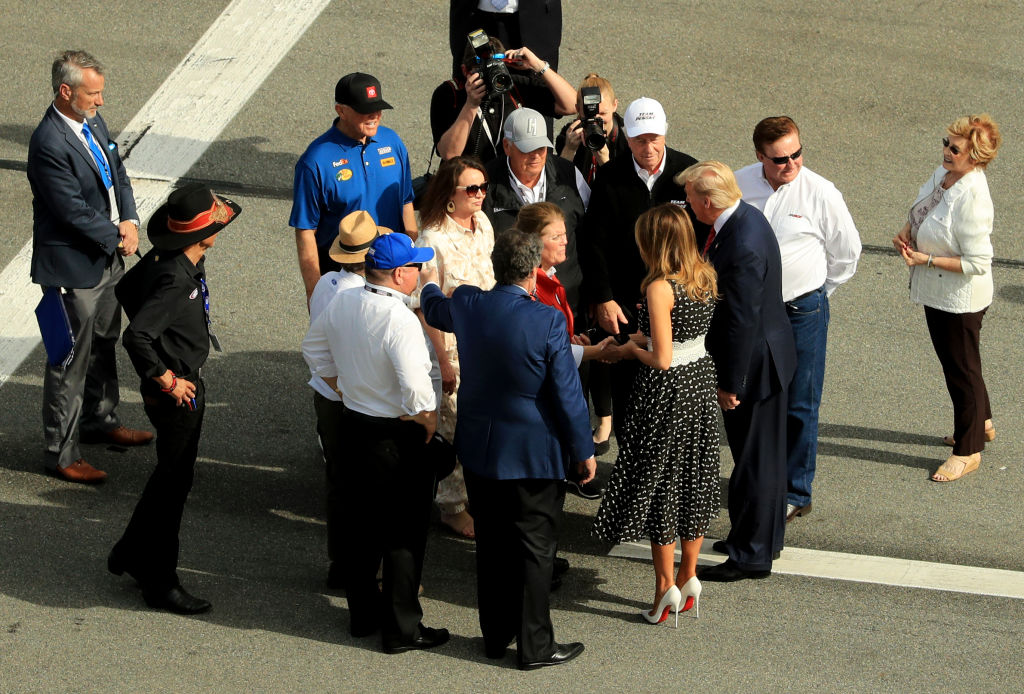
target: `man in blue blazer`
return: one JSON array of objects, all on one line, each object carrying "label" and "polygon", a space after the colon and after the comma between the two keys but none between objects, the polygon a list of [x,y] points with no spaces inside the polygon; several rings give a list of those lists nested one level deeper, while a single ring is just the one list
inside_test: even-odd
[{"label": "man in blue blazer", "polygon": [[97,110],[103,103],[104,78],[101,63],[84,51],[65,51],[52,65],[53,101],[31,137],[26,170],[33,194],[33,250],[31,262],[31,279],[43,288],[60,287],[75,339],[74,357],[66,368],[48,365],[44,376],[43,407],[46,469],[71,482],[96,483],[107,475],[88,464],[79,452],[79,429],[82,441],[137,446],[153,439],[152,433],[122,427],[115,410],[119,400],[114,347],[120,335],[120,308],[113,289],[125,271],[122,257],[137,252],[139,222],[132,189],[114,142]]},{"label": "man in blue blazer", "polygon": [[760,211],[741,201],[741,192],[730,169],[719,161],[697,163],[678,175],[676,182],[685,185],[687,200],[699,220],[712,226],[704,250],[717,271],[719,294],[706,343],[715,363],[718,381],[718,397],[735,466],[730,478],[728,506],[732,529],[724,543],[716,543],[714,548],[730,555],[726,562],[699,572],[700,580],[729,581],[769,576],[773,560],[783,548],[787,486],[786,463],[786,429],[787,389],[796,368],[795,346],[781,291],[781,257],[774,231]]},{"label": "man in blue blazer", "polygon": [[596,466],[588,411],[571,351],[565,318],[559,311],[532,300],[541,253],[540,238],[512,228],[497,237],[491,257],[497,284],[491,292],[463,284],[447,299],[433,280],[433,270],[424,276],[421,305],[427,324],[457,336],[462,375],[454,446],[464,469],[476,530],[479,611],[486,655],[500,659],[513,639],[517,639],[519,668],[531,669],[568,662],[583,652],[583,643],[556,644],[549,612],[549,596],[562,506],[567,460],[576,461],[584,484],[593,478]]}]

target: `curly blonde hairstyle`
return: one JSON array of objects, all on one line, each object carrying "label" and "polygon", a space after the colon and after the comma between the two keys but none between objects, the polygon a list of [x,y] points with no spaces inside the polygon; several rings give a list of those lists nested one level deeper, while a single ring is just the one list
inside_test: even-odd
[{"label": "curly blonde hairstyle", "polygon": [[657,280],[670,278],[678,280],[691,300],[705,302],[717,297],[717,276],[714,267],[702,257],[697,248],[694,230],[687,214],[675,204],[665,203],[644,212],[638,219],[635,226],[635,239],[642,258],[649,269],[640,286],[644,293],[650,284]]},{"label": "curly blonde hairstyle", "polygon": [[965,116],[954,121],[947,129],[948,134],[966,138],[970,144],[968,153],[971,160],[980,168],[984,169],[995,157],[1001,142],[1001,137],[998,126],[987,113]]}]

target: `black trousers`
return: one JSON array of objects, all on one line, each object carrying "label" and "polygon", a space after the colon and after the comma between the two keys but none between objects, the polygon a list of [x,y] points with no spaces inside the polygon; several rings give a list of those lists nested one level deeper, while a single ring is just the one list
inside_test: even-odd
[{"label": "black trousers", "polygon": [[585,389],[589,394],[592,403],[594,414],[598,417],[604,417],[612,415],[612,401],[610,369],[611,365],[602,363],[598,361],[583,362],[587,369],[587,379],[585,383]]},{"label": "black trousers", "polygon": [[[345,408],[341,420],[341,438],[347,442],[348,453],[339,463],[345,481],[339,495],[342,504],[338,519],[344,530],[338,545],[345,559],[342,569],[342,579],[346,588],[353,636],[365,636],[380,628],[385,644],[405,643],[417,638],[422,612],[418,597],[432,500],[434,470],[425,463],[425,430],[418,423],[367,416]],[[382,590],[378,590],[376,574],[383,561]]]},{"label": "black trousers", "polygon": [[757,401],[741,401],[740,407],[723,413],[727,437],[735,466],[729,481],[728,507],[731,529],[726,541],[731,559],[741,568],[754,571],[771,569],[773,553],[783,550],[784,541],[787,489],[787,390],[782,390],[766,399]]},{"label": "black trousers", "polygon": [[341,431],[341,423],[344,406],[341,401],[330,400],[314,390],[313,400],[317,419],[317,429],[325,463],[326,517],[328,558],[333,562],[343,560],[342,535],[346,531],[342,520],[344,504],[341,490],[345,484],[345,473],[342,467],[343,452],[347,449]]},{"label": "black trousers", "polygon": [[627,408],[635,379],[639,369],[639,360],[624,360],[619,362],[609,365],[609,375],[611,387],[612,415],[613,427],[617,440],[621,441],[624,435],[623,430]]},{"label": "black trousers", "polygon": [[954,455],[970,455],[983,450],[985,445],[984,430],[986,420],[992,418],[991,405],[983,377],[980,353],[980,332],[984,315],[988,308],[973,313],[955,314],[925,306],[926,320],[933,345],[941,365],[954,411]]},{"label": "black trousers", "polygon": [[566,487],[562,481],[534,479],[496,480],[479,476],[464,470],[469,500],[473,509],[476,539],[478,604],[481,629],[487,650],[501,650],[515,639],[518,643],[518,657],[522,662],[546,659],[554,652],[555,643],[549,608],[552,572]]},{"label": "black trousers", "polygon": [[193,484],[194,471],[205,408],[205,387],[201,378],[189,379],[196,384],[196,410],[177,406],[173,398],[144,383],[142,389],[145,411],[156,432],[157,463],[145,487],[122,537],[114,547],[114,553],[145,590],[164,591],[179,585],[176,571],[179,549],[179,532],[184,506]]}]

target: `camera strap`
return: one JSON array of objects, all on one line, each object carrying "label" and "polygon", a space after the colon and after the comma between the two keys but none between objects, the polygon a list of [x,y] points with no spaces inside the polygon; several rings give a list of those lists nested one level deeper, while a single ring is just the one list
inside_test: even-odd
[{"label": "camera strap", "polygon": [[[492,134],[481,105],[477,109],[477,116],[480,121],[482,130],[496,155],[498,152],[497,142]],[[503,98],[501,100],[501,117],[499,121],[500,123],[504,123],[504,116],[505,102]]]}]

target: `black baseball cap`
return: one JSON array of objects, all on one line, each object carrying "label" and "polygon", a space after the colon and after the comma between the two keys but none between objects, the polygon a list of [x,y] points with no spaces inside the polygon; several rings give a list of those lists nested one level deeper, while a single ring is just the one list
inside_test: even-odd
[{"label": "black baseball cap", "polygon": [[368,74],[355,72],[346,75],[339,80],[335,89],[335,103],[347,105],[363,115],[386,109],[394,108],[382,99],[381,83],[374,77]]}]

